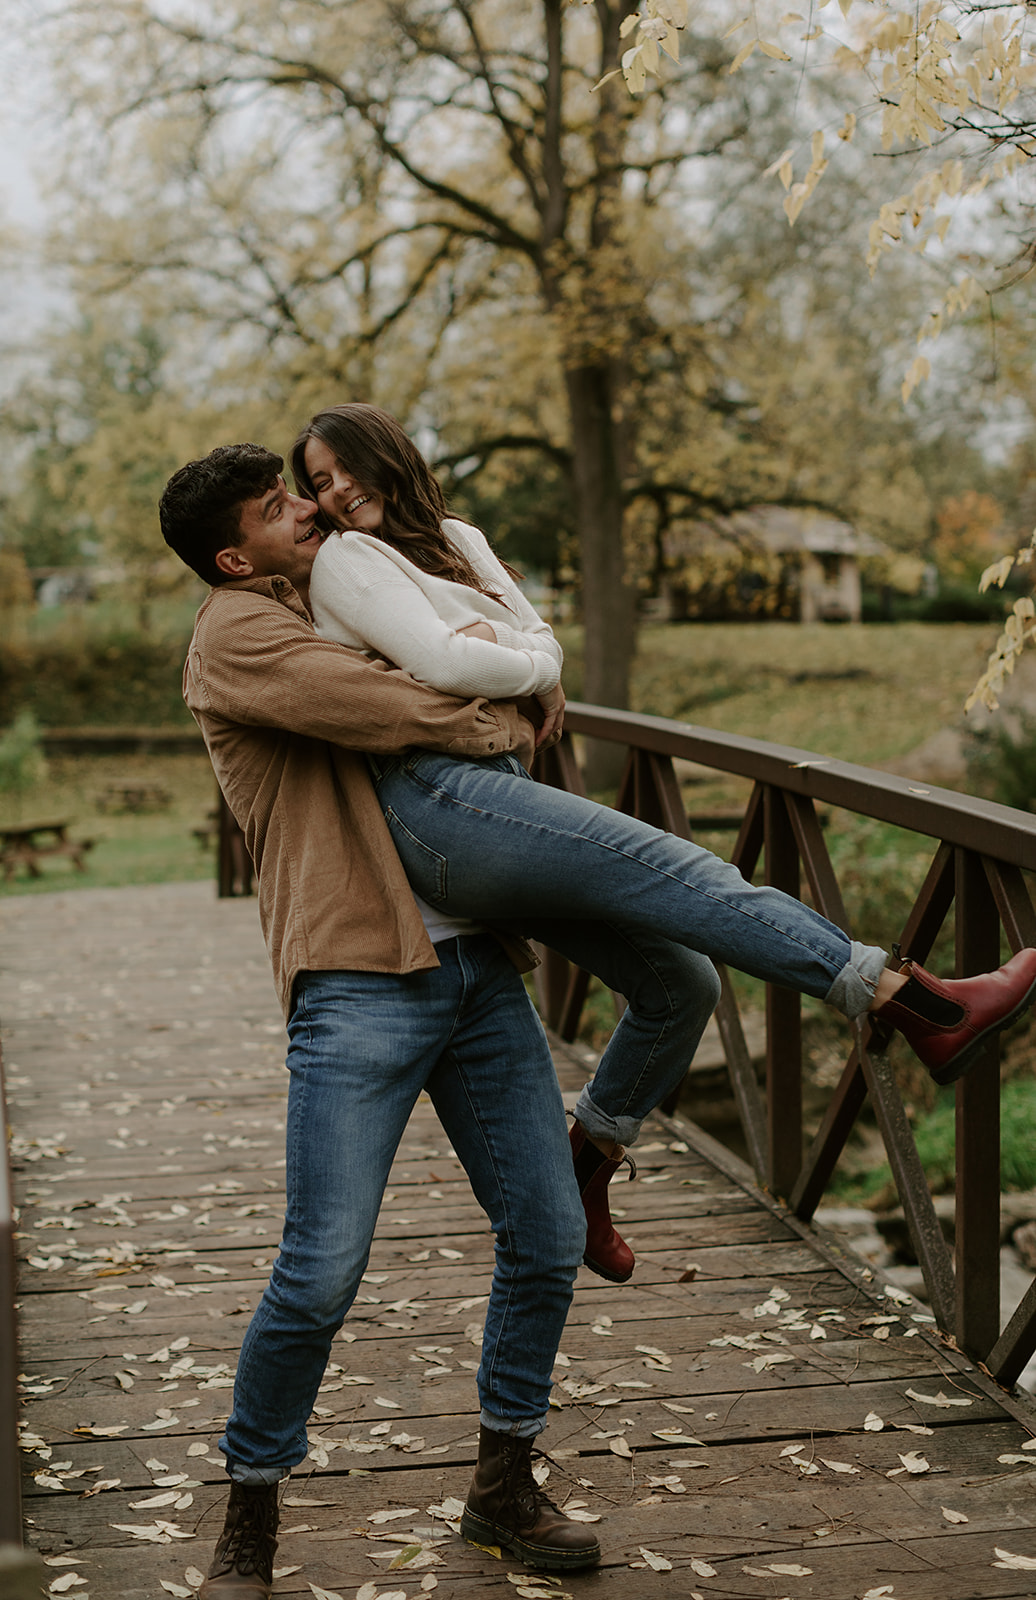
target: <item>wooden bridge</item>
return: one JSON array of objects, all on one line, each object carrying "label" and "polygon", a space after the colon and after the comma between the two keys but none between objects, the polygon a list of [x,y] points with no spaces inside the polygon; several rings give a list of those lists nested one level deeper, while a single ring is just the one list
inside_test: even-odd
[{"label": "wooden bridge", "polygon": [[[311,1456],[285,1487],[277,1595],[358,1596],[483,1596],[794,1597],[960,1600],[1036,1593],[1036,1412],[940,1339],[929,1314],[770,1200],[735,1158],[681,1120],[656,1117],[642,1141],[639,1178],[614,1195],[639,1260],[634,1282],[620,1289],[582,1272],[556,1375],[556,1408],[545,1436],[552,1497],[599,1522],[602,1568],[557,1582],[463,1543],[450,1527],[468,1485],[476,1444],[474,1370],[490,1272],[492,1240],[429,1106],[421,1106],[398,1157],[363,1293],[338,1343],[313,1422]],[[44,1557],[43,1592],[103,1600],[141,1600],[192,1592],[219,1529],[226,1486],[217,1445],[241,1335],[276,1248],[280,1223],[284,1094],[283,1032],[251,899],[218,900],[207,883],[26,897],[5,902],[0,945],[0,1005],[18,1201],[25,1543]],[[560,1046],[557,1066],[570,1101],[586,1075],[574,1053]]]}]

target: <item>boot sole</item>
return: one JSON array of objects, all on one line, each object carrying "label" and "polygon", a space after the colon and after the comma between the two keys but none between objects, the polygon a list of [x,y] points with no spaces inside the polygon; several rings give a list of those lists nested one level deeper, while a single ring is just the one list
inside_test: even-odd
[{"label": "boot sole", "polygon": [[587,1255],[583,1256],[583,1264],[594,1273],[608,1281],[618,1284],[627,1283],[632,1277],[634,1268],[624,1274],[619,1274],[605,1268]]},{"label": "boot sole", "polygon": [[1008,1015],[992,1024],[978,1035],[944,1066],[937,1070],[931,1069],[931,1077],[940,1086],[947,1086],[955,1082],[967,1072],[984,1045],[992,1038],[1019,1019],[1031,1005],[1036,995],[1036,979],[1025,995]]},{"label": "boot sole", "polygon": [[461,1519],[460,1532],[464,1540],[484,1547],[498,1545],[507,1549],[529,1567],[544,1570],[573,1570],[598,1564],[601,1556],[600,1547],[595,1543],[592,1549],[579,1551],[551,1550],[541,1546],[531,1545],[519,1536],[501,1529],[465,1509]]}]

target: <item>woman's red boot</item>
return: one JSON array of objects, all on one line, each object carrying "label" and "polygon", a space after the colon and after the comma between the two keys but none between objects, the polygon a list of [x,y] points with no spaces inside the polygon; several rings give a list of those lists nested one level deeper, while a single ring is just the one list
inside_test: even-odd
[{"label": "woman's red boot", "polygon": [[894,1028],[902,1033],[938,1085],[948,1085],[962,1076],[975,1061],[986,1041],[1021,1016],[1036,997],[1036,949],[1024,948],[996,971],[961,979],[941,980],[911,960],[902,961],[900,969],[908,978],[893,998],[872,1013],[881,1028]]},{"label": "woman's red boot", "polygon": [[633,1253],[614,1227],[608,1205],[608,1186],[610,1179],[624,1161],[629,1162],[631,1179],[635,1174],[635,1168],[629,1157],[624,1154],[617,1158],[608,1158],[586,1136],[582,1127],[576,1122],[570,1131],[574,1166],[587,1221],[587,1235],[583,1261],[588,1268],[609,1281],[620,1283],[628,1281],[634,1271],[635,1261]]}]

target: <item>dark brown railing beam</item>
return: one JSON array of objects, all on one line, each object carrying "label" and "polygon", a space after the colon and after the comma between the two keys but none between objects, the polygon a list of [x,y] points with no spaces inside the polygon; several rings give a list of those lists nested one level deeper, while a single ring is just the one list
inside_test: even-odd
[{"label": "dark brown railing beam", "polygon": [[797,846],[816,909],[847,934],[850,930],[850,924],[842,896],[822,833],[814,805],[801,795],[786,795],[785,799]]},{"label": "dark brown railing beam", "polygon": [[769,1168],[766,1103],[757,1080],[755,1067],[748,1049],[728,970],[722,963],[716,963],[721,983],[721,999],[714,1014],[726,1057],[729,1078],[750,1160],[760,1182],[767,1181]]},{"label": "dark brown railing beam", "polygon": [[759,859],[763,852],[765,833],[764,810],[765,786],[756,785],[749,800],[731,855],[731,860],[745,878],[751,882]]},{"label": "dark brown railing beam", "polygon": [[987,1358],[986,1365],[996,1380],[1006,1386],[1014,1385],[1036,1348],[1036,1279],[1029,1287]]},{"label": "dark brown railing beam", "polygon": [[616,741],[777,786],[796,793],[1002,860],[1036,871],[1036,816],[988,801],[797,749],[664,719],[569,702],[565,723],[570,733]]},{"label": "dark brown railing beam", "polygon": [[[999,1253],[1000,1198],[999,1041],[996,1037],[985,1045],[980,1059],[958,1084],[956,1102],[956,1335],[959,1346],[971,1355],[985,1356],[999,1339],[1000,1278]],[[956,851],[956,970],[959,978],[994,968],[999,964],[1000,918],[981,860],[969,851]]]},{"label": "dark brown railing beam", "polygon": [[[768,1129],[768,1181],[774,1195],[786,1198],[791,1194],[802,1163],[802,1054],[801,995],[797,991],[768,984],[766,990],[766,1077],[769,1112]],[[765,830],[765,866],[767,883],[796,898],[799,894],[799,861],[794,832],[782,792],[767,786],[764,802]]]},{"label": "dark brown railing beam", "polygon": [[1014,866],[984,858],[983,865],[1010,948],[1014,953],[1024,947],[1036,947],[1036,912],[1020,871]]},{"label": "dark brown railing beam", "polygon": [[868,1093],[862,1069],[860,1047],[855,1046],[837,1085],[789,1197],[789,1207],[801,1221],[810,1221],[821,1201]]},{"label": "dark brown railing beam", "polygon": [[929,1301],[941,1328],[953,1329],[955,1314],[955,1289],[952,1260],[934,1206],[926,1177],[890,1061],[885,1053],[862,1051],[861,1063],[890,1166],[903,1209],[910,1237],[924,1280]]},{"label": "dark brown railing beam", "polygon": [[952,906],[955,889],[954,852],[950,845],[941,842],[905,924],[899,943],[903,954],[923,964],[928,956]]}]

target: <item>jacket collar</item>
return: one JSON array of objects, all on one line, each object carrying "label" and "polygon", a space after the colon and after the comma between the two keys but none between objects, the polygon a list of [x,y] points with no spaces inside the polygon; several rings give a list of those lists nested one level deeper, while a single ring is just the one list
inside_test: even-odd
[{"label": "jacket collar", "polygon": [[228,582],[211,588],[206,599],[202,604],[201,611],[205,610],[215,603],[222,603],[221,596],[237,593],[258,594],[275,600],[312,623],[312,615],[287,577],[279,576],[245,578]]}]

